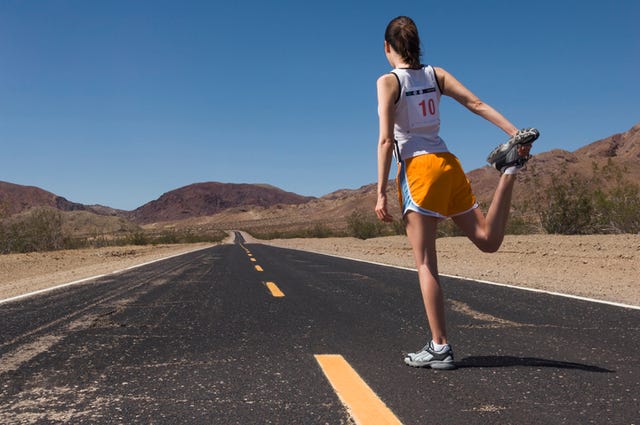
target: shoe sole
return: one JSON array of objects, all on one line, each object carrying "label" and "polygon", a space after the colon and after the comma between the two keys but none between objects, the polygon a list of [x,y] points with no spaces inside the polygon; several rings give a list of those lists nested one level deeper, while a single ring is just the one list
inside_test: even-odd
[{"label": "shoe sole", "polygon": [[412,367],[421,368],[430,368],[438,370],[451,370],[456,368],[456,366],[453,362],[443,361],[433,361],[425,362],[413,361],[405,358],[405,364]]}]

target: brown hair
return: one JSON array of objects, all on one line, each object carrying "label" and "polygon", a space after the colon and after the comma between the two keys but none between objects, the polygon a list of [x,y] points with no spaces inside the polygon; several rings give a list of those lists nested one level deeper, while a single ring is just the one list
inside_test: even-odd
[{"label": "brown hair", "polygon": [[414,22],[411,18],[404,16],[399,16],[390,21],[385,32],[385,39],[389,44],[402,58],[412,68],[421,68],[420,58],[421,54],[420,47],[420,41],[417,28]]}]

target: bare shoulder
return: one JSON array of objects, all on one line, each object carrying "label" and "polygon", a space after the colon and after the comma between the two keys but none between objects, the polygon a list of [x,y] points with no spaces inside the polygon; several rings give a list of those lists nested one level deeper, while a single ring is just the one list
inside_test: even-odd
[{"label": "bare shoulder", "polygon": [[434,69],[435,74],[441,87],[444,87],[447,77],[451,76],[444,68],[440,67],[433,67]]},{"label": "bare shoulder", "polygon": [[378,78],[377,82],[378,86],[393,87],[397,82],[397,78],[394,74],[390,73],[386,73]]},{"label": "bare shoulder", "polygon": [[448,74],[448,73],[444,68],[440,67],[437,67],[435,66],[433,67],[437,75],[443,74]]},{"label": "bare shoulder", "polygon": [[454,95],[462,90],[466,90],[458,80],[450,73],[443,68],[439,67],[434,67],[436,77],[441,88],[443,92],[443,94],[456,97]]},{"label": "bare shoulder", "polygon": [[387,73],[378,78],[377,83],[377,87],[379,103],[393,103],[399,94],[400,88],[399,82],[396,76],[391,73]]}]

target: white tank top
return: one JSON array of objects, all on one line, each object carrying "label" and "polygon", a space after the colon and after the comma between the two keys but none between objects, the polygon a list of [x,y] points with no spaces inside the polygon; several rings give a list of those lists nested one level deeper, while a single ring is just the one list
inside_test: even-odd
[{"label": "white tank top", "polygon": [[439,106],[441,93],[434,70],[431,66],[427,65],[419,69],[403,69],[397,68],[392,71],[398,78],[400,85],[400,93],[396,104],[394,134],[402,160],[423,154],[448,152],[447,144],[439,137],[440,121],[440,113]]}]

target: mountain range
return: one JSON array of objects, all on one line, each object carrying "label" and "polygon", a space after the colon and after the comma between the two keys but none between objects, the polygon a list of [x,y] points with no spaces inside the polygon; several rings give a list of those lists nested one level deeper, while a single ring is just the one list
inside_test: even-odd
[{"label": "mountain range", "polygon": [[[319,198],[302,196],[265,184],[245,184],[212,182],[196,183],[173,190],[131,211],[123,211],[100,205],[83,205],[39,188],[0,181],[0,218],[7,219],[37,207],[53,208],[77,219],[80,214],[86,222],[91,216],[110,217],[122,228],[130,229],[135,225],[147,228],[185,227],[196,231],[214,228],[250,228],[259,227],[263,229],[301,228],[316,224],[336,228],[344,227],[347,217],[355,211],[371,214],[376,200],[376,183],[356,189],[342,189]],[[551,184],[552,180],[571,174],[588,175],[593,169],[613,163],[626,173],[626,177],[633,182],[640,182],[640,122],[629,130],[589,144],[573,152],[557,149],[536,154],[528,164],[528,171],[520,174],[513,200],[514,210],[526,209],[535,196]],[[489,204],[499,178],[499,172],[486,166],[467,173],[480,204]],[[389,184],[389,197],[392,201],[391,208],[398,214],[394,184]],[[105,225],[96,226],[94,233]],[[96,221],[105,222],[104,218]]]}]

